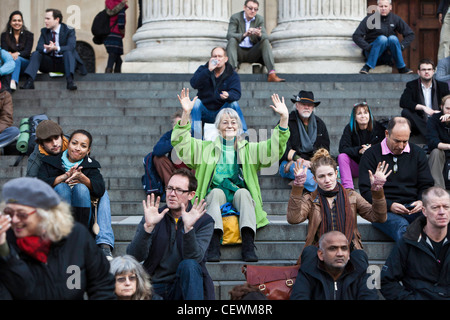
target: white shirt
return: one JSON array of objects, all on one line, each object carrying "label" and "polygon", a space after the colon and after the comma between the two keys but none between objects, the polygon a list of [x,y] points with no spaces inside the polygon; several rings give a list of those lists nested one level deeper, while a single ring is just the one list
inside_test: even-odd
[{"label": "white shirt", "polygon": [[[246,36],[243,40],[239,45],[240,47],[247,48],[251,48],[253,45],[250,40],[250,37]],[[246,30],[247,32],[250,27],[251,22],[255,20],[256,17],[252,18],[249,22],[246,18],[245,13],[244,11],[243,16],[244,14],[244,19],[246,26]]]},{"label": "white shirt", "polygon": [[432,93],[431,95],[432,89],[432,83],[429,88],[426,88],[422,83],[421,85],[424,98],[425,105],[430,108],[432,109]]}]

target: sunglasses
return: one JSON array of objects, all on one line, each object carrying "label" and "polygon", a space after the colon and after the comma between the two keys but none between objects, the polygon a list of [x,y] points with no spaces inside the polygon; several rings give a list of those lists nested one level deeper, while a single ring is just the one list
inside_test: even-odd
[{"label": "sunglasses", "polygon": [[393,169],[393,173],[397,173],[398,169],[397,159],[398,161],[397,157],[393,157],[394,164]]},{"label": "sunglasses", "polygon": [[364,102],[359,102],[354,104],[353,107],[356,107],[362,105],[363,106],[367,106],[368,105],[367,102],[363,101]]},{"label": "sunglasses", "polygon": [[255,6],[255,8],[247,6],[245,7],[250,11],[258,12],[259,8],[256,8]]},{"label": "sunglasses", "polygon": [[22,211],[16,212],[12,209],[7,207],[7,208],[4,209],[3,212],[5,215],[9,215],[11,219],[12,220],[15,215],[16,217],[22,221],[27,220],[29,216],[37,212],[37,210],[36,209],[32,211],[27,213]]},{"label": "sunglasses", "polygon": [[137,280],[137,276],[136,275],[132,275],[130,276],[121,276],[116,278],[116,282],[121,283],[125,283],[128,278],[129,282],[135,282]]}]

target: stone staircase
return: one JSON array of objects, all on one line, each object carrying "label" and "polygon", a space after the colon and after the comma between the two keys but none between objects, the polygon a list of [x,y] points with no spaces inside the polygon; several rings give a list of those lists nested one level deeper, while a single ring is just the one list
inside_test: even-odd
[{"label": "stone staircase", "polygon": [[[80,128],[88,130],[94,137],[91,153],[102,165],[101,171],[105,179],[111,201],[112,217],[116,243],[114,255],[125,254],[127,245],[134,236],[135,229],[142,216],[142,201],[145,197],[140,180],[144,170],[141,160],[152,148],[162,134],[170,129],[170,116],[180,108],[177,95],[183,87],[190,87],[189,82],[191,75],[147,74],[90,74],[84,77],[77,77],[78,90],[74,92],[66,91],[64,79],[51,79],[45,75],[38,75],[35,90],[19,90],[13,94],[14,108],[14,123],[18,126],[22,118],[41,113],[45,113],[61,125],[66,134]],[[287,106],[291,108],[290,98],[301,90],[311,90],[322,104],[314,111],[327,125],[331,140],[331,154],[337,156],[339,140],[354,103],[364,100],[370,105],[376,118],[388,118],[400,114],[398,102],[406,81],[413,79],[412,75],[384,74],[354,75],[282,75],[288,81],[284,83],[267,83],[264,74],[242,74],[241,78],[243,95],[239,102],[246,119],[249,128],[257,130],[271,130],[279,119],[269,107],[271,94],[276,93],[285,97]],[[283,265],[295,263],[303,247],[308,224],[290,225],[286,222],[286,209],[290,192],[289,181],[275,175],[260,175],[260,181],[265,209],[268,213],[271,224],[258,231],[256,238],[257,253],[260,259],[258,264]],[[222,247],[222,262],[207,264],[216,286],[216,299],[229,300],[228,292],[234,286],[245,281],[241,268],[240,246]],[[383,263],[394,244],[385,236],[376,230],[366,221],[359,219],[358,226],[371,264],[379,265]],[[0,156],[0,188],[9,179],[25,175],[27,157],[17,167],[11,167],[18,156]],[[191,89],[191,98],[197,92]]]}]

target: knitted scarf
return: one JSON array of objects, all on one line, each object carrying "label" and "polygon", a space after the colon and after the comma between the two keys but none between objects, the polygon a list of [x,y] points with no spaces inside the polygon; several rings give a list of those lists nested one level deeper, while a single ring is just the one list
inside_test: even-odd
[{"label": "knitted scarf", "polygon": [[29,236],[27,237],[17,238],[16,242],[20,250],[21,250],[28,255],[37,260],[43,263],[47,263],[47,257],[50,250],[51,241],[47,240],[43,240],[41,237],[35,236]]},{"label": "knitted scarf", "polygon": [[320,228],[320,236],[329,231],[333,231],[333,223],[331,215],[331,210],[328,202],[326,198],[336,196],[336,220],[337,230],[344,233],[350,245],[353,239],[354,220],[350,204],[347,193],[340,183],[337,183],[335,188],[330,191],[325,191],[318,187],[318,191],[321,211],[322,222]]}]

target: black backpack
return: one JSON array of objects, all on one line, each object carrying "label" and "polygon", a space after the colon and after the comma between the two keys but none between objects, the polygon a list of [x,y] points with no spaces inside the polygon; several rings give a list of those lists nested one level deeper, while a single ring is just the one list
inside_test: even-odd
[{"label": "black backpack", "polygon": [[100,11],[95,17],[92,24],[91,29],[92,34],[94,35],[93,40],[94,43],[99,45],[103,44],[104,41],[111,31],[111,30],[117,23],[110,27],[110,17],[107,13],[105,8],[104,10]]}]

